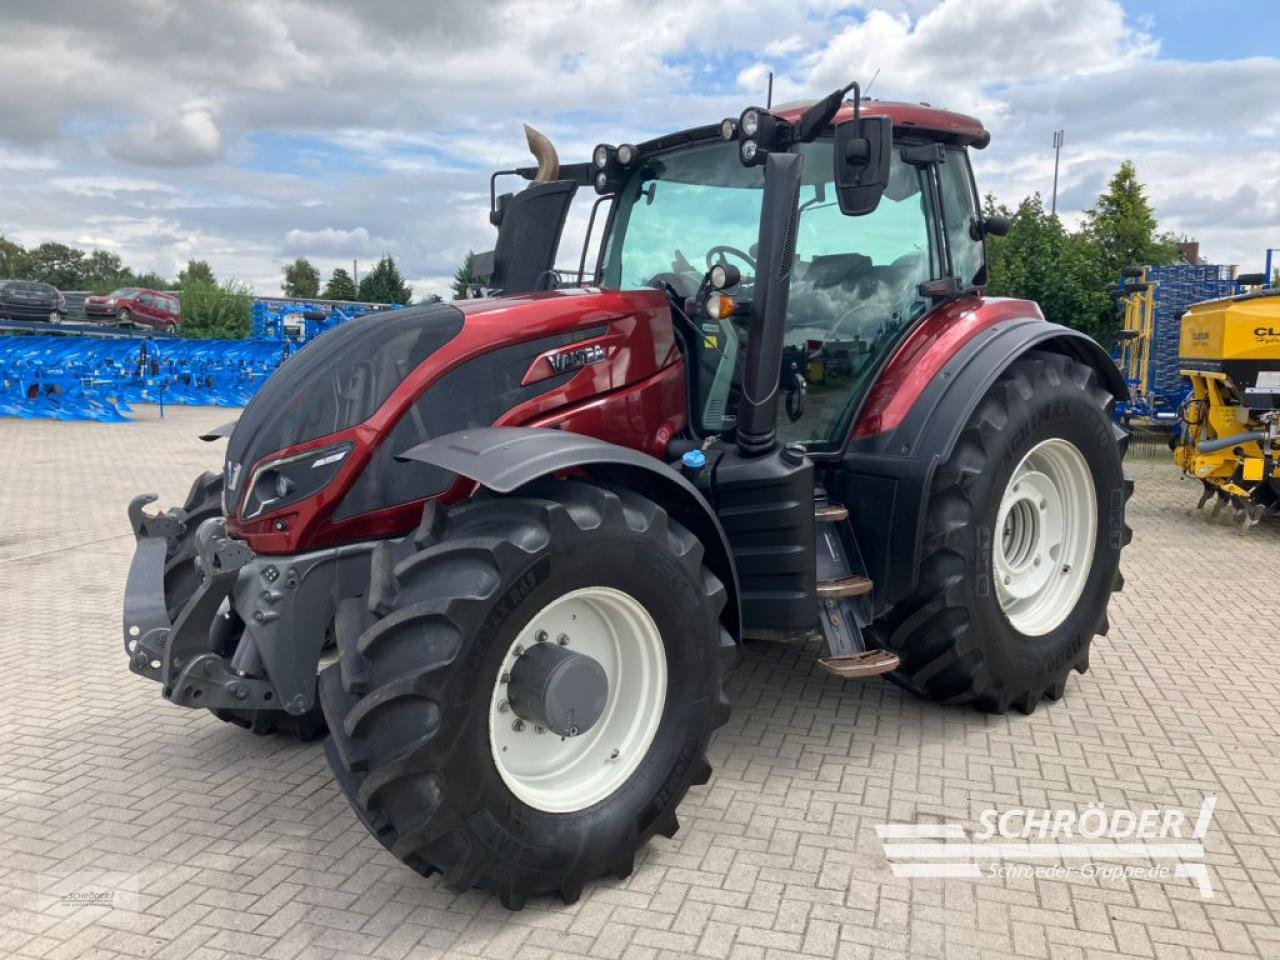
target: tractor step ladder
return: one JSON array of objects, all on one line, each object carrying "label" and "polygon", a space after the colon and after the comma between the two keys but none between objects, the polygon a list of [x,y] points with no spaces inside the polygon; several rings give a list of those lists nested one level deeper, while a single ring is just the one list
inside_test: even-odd
[{"label": "tractor step ladder", "polygon": [[[835,675],[847,679],[871,677],[892,671],[900,665],[899,657],[887,651],[867,648],[861,631],[870,623],[872,581],[856,572],[850,557],[852,534],[847,526],[849,513],[846,507],[829,501],[824,491],[820,489],[815,492],[815,511],[818,585],[817,590],[821,628],[827,643],[829,655],[818,660],[820,667]],[[861,569],[860,559],[855,566]]]}]

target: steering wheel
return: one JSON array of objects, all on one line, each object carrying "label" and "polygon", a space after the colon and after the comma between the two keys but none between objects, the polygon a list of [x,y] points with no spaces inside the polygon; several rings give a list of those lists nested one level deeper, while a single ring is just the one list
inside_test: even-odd
[{"label": "steering wheel", "polygon": [[708,250],[705,259],[708,270],[717,263],[727,263],[726,255],[732,255],[746,262],[754,272],[757,266],[756,260],[747,253],[735,247],[727,245],[715,245]]}]

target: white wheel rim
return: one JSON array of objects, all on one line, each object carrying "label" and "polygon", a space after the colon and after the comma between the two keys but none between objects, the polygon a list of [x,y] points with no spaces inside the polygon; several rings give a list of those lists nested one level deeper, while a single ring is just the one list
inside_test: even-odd
[{"label": "white wheel rim", "polygon": [[1001,500],[995,523],[996,537],[992,553],[997,596],[1003,612],[1013,627],[1026,636],[1041,636],[1060,626],[1075,608],[1087,580],[1096,539],[1097,509],[1094,481],[1084,456],[1073,444],[1059,437],[1041,442],[1026,454],[1012,473]]},{"label": "white wheel rim", "polygon": [[[610,796],[623,785],[640,764],[653,742],[663,713],[667,689],[666,655],[660,632],[648,611],[630,595],[610,587],[588,587],[566,593],[536,613],[506,652],[491,698],[489,736],[494,763],[505,784],[521,801],[538,810],[555,813],[580,811]],[[520,653],[538,642],[557,643],[563,636],[570,651],[590,656],[602,666],[609,685],[604,712],[591,728],[578,736],[564,737],[519,719],[507,704],[507,681]]]}]

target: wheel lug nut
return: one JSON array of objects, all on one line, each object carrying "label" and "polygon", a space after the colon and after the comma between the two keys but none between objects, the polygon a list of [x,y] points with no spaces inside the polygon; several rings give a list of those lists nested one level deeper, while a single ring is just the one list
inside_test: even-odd
[{"label": "wheel lug nut", "polygon": [[509,710],[509,703],[505,700],[501,700],[498,705],[498,711],[503,714]]},{"label": "wheel lug nut", "polygon": [[569,638],[567,634],[561,633],[557,639],[558,644],[562,646],[567,646],[569,643]]},{"label": "wheel lug nut", "polygon": [[514,732],[522,732],[526,726],[523,720],[518,719],[513,722],[512,728]]},{"label": "wheel lug nut", "polygon": [[548,637],[547,631],[543,630],[538,630],[535,636],[536,642],[542,643],[547,641]]},{"label": "wheel lug nut", "polygon": [[509,672],[507,673],[503,673],[500,678],[500,683],[506,684],[510,683],[511,676]]},{"label": "wheel lug nut", "polygon": [[513,650],[513,656],[517,658],[523,655],[524,651],[524,647],[518,643]]}]

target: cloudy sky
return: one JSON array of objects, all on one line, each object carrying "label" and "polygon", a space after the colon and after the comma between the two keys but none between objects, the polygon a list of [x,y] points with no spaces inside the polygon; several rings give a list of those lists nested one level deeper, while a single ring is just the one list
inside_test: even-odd
[{"label": "cloudy sky", "polygon": [[992,146],[976,156],[979,187],[1009,201],[1051,188],[1053,129],[1067,131],[1058,207],[1070,219],[1091,203],[1121,159],[1134,159],[1164,226],[1199,239],[1208,258],[1260,270],[1263,248],[1280,245],[1280,14],[1275,0],[964,0],[842,3],[837,0],[578,0],[433,0],[177,3],[164,0],[0,0],[0,232],[30,246],[48,239],[115,251],[130,265],[172,276],[189,257],[207,258],[220,276],[238,276],[265,294],[278,292],[281,264],[304,254],[324,270],[393,253],[418,294],[443,291],[466,250],[493,246],[486,216],[489,169],[527,161],[519,124],[527,120],[554,139],[565,162],[586,159],[594,142],[633,140],[727,116],[762,98],[768,69],[775,72],[777,101],[822,94],[850,79],[874,80],[874,97],[926,101],[977,114],[993,132]]}]

